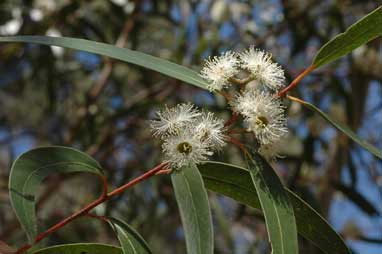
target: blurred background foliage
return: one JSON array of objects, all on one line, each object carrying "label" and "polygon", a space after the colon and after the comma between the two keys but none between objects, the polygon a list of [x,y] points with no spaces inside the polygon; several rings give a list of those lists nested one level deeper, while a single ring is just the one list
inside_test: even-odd
[{"label": "blurred background foliage", "polygon": [[[189,101],[215,112],[224,118],[228,118],[229,112],[224,98],[141,68],[87,53],[46,46],[14,44],[0,44],[0,240],[19,246],[27,240],[12,211],[8,197],[7,182],[11,164],[20,153],[37,146],[48,145],[64,145],[78,148],[92,155],[106,169],[111,188],[118,186],[160,162],[160,143],[150,135],[148,120],[154,118],[154,112],[165,104],[171,106],[180,102]],[[0,4],[0,35],[45,35],[75,37],[114,44],[158,56],[198,70],[206,57],[218,54],[228,49],[241,50],[253,44],[272,53],[274,58],[284,67],[289,81],[308,66],[320,46],[380,4],[377,0],[256,0],[252,1],[218,0],[185,1],[159,0],[132,1],[116,0],[71,1],[67,0],[2,0]],[[318,116],[294,103],[288,103],[290,134],[282,149],[285,156],[273,165],[287,185],[321,213],[347,241],[355,253],[379,253],[382,248],[382,163],[334,129]],[[378,38],[338,61],[311,74],[291,93],[314,104],[335,118],[345,122],[362,137],[378,147],[382,147],[382,42]],[[161,176],[143,183],[96,209],[98,213],[120,217],[135,227],[144,237],[155,252],[163,254],[185,253],[185,245],[179,215],[168,177]],[[210,193],[215,229],[216,253],[270,253],[264,222],[260,213],[221,196]],[[45,228],[96,198],[100,191],[100,184],[94,176],[78,175],[56,175],[48,179],[41,188],[38,205],[40,228]],[[44,244],[49,245],[61,243],[92,241],[116,243],[116,238],[107,225],[83,217],[49,237]],[[228,146],[215,160],[243,164],[240,153],[235,147]],[[310,242],[300,239],[301,253],[320,253]],[[251,137],[241,137],[251,144]]]}]

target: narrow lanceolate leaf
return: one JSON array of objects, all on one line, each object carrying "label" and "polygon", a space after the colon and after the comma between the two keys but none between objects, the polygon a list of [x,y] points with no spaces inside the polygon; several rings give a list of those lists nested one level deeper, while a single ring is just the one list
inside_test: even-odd
[{"label": "narrow lanceolate leaf", "polygon": [[186,240],[187,254],[213,254],[213,234],[211,213],[207,193],[201,176],[195,165],[184,167],[172,173],[171,178],[182,221],[184,231]]},{"label": "narrow lanceolate leaf", "polygon": [[0,42],[17,42],[32,43],[55,46],[84,51],[106,56],[133,64],[156,71],[168,76],[205,89],[207,84],[205,80],[199,76],[197,72],[185,67],[160,58],[156,57],[140,52],[124,48],[120,48],[109,44],[103,43],[82,39],[63,37],[35,36],[10,36],[8,37],[0,37]]},{"label": "narrow lanceolate leaf", "polygon": [[60,172],[87,172],[102,175],[102,169],[96,161],[86,154],[71,148],[58,147],[43,147],[31,150],[18,157],[13,164],[10,172],[9,187],[10,197],[12,206],[20,222],[27,234],[30,241],[33,241],[37,233],[37,223],[35,211],[35,205],[36,193],[43,179],[50,174]]},{"label": "narrow lanceolate leaf", "polygon": [[338,35],[331,40],[322,47],[318,52],[314,59],[313,64],[316,67],[318,67],[333,61],[349,53],[360,46],[368,42],[377,37],[382,35],[382,6],[381,6],[361,19],[348,28],[345,32]]},{"label": "narrow lanceolate leaf", "polygon": [[144,239],[131,227],[127,224],[120,220],[113,218],[108,218],[110,224],[116,233],[121,245],[124,254],[148,254],[152,253],[150,249]]},{"label": "narrow lanceolate leaf", "polygon": [[[233,165],[216,162],[208,162],[198,166],[203,178],[206,187],[212,191],[222,194],[250,207],[261,210],[261,206],[259,200],[257,192],[252,182],[249,170]],[[297,229],[299,234],[310,241],[327,254],[350,253],[346,245],[343,240],[327,222],[324,218],[319,215],[315,210],[290,190],[285,189],[290,199],[296,218]]]},{"label": "narrow lanceolate leaf", "polygon": [[75,244],[70,244],[58,245],[45,248],[34,251],[32,254],[107,254],[123,254],[122,249],[118,247],[110,245],[101,244],[95,243],[77,243]]},{"label": "narrow lanceolate leaf", "polygon": [[353,131],[347,126],[346,125],[341,123],[328,115],[315,106],[305,101],[291,97],[290,96],[291,99],[300,103],[305,106],[309,109],[317,113],[326,120],[337,129],[346,135],[356,143],[358,144],[367,150],[375,156],[380,159],[382,159],[382,151],[368,142],[361,138]]},{"label": "narrow lanceolate leaf", "polygon": [[297,254],[298,252],[297,230],[293,207],[287,194],[280,180],[275,172],[263,158],[256,154],[253,154],[248,157],[248,166],[252,181],[258,194],[259,199],[264,216],[272,249],[272,254]]}]

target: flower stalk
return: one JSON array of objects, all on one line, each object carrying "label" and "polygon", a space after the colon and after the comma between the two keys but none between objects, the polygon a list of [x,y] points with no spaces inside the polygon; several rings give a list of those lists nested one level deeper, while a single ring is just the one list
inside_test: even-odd
[{"label": "flower stalk", "polygon": [[316,68],[313,64],[306,69],[291,82],[288,86],[278,93],[279,98],[280,97],[284,97],[286,94],[288,92],[295,87],[296,87],[301,80],[310,73]]}]

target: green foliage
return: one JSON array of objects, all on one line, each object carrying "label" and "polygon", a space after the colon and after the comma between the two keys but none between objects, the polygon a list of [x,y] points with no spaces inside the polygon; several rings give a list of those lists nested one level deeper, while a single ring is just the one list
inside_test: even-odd
[{"label": "green foliage", "polygon": [[332,118],[328,115],[315,106],[307,102],[299,100],[300,104],[301,103],[309,109],[317,113],[337,129],[347,136],[352,140],[367,150],[375,156],[380,159],[382,159],[382,151],[371,144],[365,140],[360,138],[356,133],[349,128],[349,127],[333,118]]},{"label": "green foliage", "polygon": [[193,165],[188,167],[184,167],[172,173],[171,178],[174,189],[175,195],[179,208],[185,234],[187,250],[187,254],[212,254],[214,241],[213,238],[212,219],[206,190],[201,176],[196,166]]},{"label": "green foliage", "polygon": [[121,248],[115,246],[95,243],[77,243],[75,244],[70,244],[58,245],[45,248],[34,251],[32,254],[86,254],[119,254],[123,254],[123,252]]},{"label": "green foliage", "polygon": [[319,67],[323,65],[333,61],[349,53],[360,46],[364,44],[377,37],[382,35],[382,6],[381,6],[348,28],[345,32],[338,35],[323,46],[316,55],[314,59],[313,64],[315,67]]},{"label": "green foliage", "polygon": [[[249,170],[233,165],[217,162],[208,162],[198,166],[203,178],[206,187],[212,191],[219,193],[258,210],[262,210],[258,195],[251,178]],[[309,240],[324,252],[328,254],[349,253],[345,242],[327,222],[324,218],[319,215],[313,208],[291,191],[287,189],[286,190],[292,205],[296,219],[298,233],[305,238]]]},{"label": "green foliage", "polygon": [[[273,253],[278,254],[293,254],[298,252],[297,232],[328,254],[349,252],[343,240],[317,212],[292,192],[284,187],[275,172],[263,158],[256,154],[248,158],[248,169],[222,163],[210,162],[199,166],[200,172],[195,165],[183,168],[172,173],[171,178],[184,229],[188,254],[213,254],[214,240],[211,214],[206,187],[254,208],[262,210],[265,218]],[[33,241],[37,234],[37,221],[35,211],[35,202],[37,189],[44,178],[53,173],[86,172],[102,175],[102,170],[98,163],[87,155],[74,149],[63,147],[45,147],[32,150],[21,155],[13,164],[10,175],[9,189],[12,206],[30,241]],[[85,51],[113,58],[137,65],[158,72],[206,90],[206,81],[199,76],[197,72],[183,66],[143,53],[103,43],[80,39],[64,37],[30,36],[15,36],[11,37],[0,37],[0,42],[20,42],[56,46]],[[315,57],[312,68],[316,68],[333,61],[349,53],[353,50],[377,37],[382,35],[382,5],[360,20],[343,33],[338,35],[322,47]],[[74,244],[55,246],[33,252],[34,253],[111,253],[139,254],[151,253],[147,244],[137,232],[121,220],[110,218],[109,220],[121,244],[122,249],[113,246],[98,244]],[[332,118],[310,103],[299,101],[308,108],[317,113],[339,130],[381,160],[382,152],[372,145],[358,137],[351,129]]]},{"label": "green foliage", "polygon": [[56,147],[43,147],[31,150],[23,154],[16,159],[11,169],[9,183],[9,192],[12,206],[21,224],[26,232],[30,241],[33,241],[37,234],[37,221],[35,211],[35,201],[38,188],[44,178],[53,173],[62,172],[62,173],[75,172],[87,172],[102,175],[102,169],[96,161],[86,154],[74,149],[65,147]]},{"label": "green foliage", "polygon": [[297,231],[293,208],[289,198],[280,180],[274,171],[265,160],[255,153],[247,157],[248,163],[248,167],[253,184],[255,187],[264,215],[272,248],[272,253],[277,254],[297,254],[298,250]]},{"label": "green foliage", "polygon": [[163,59],[140,52],[124,48],[120,48],[109,44],[91,41],[83,39],[59,37],[39,36],[11,36],[9,37],[0,37],[0,42],[16,42],[33,43],[45,45],[50,45],[85,51],[106,56],[127,62],[162,73],[168,76],[202,88],[206,89],[206,81],[199,76],[198,73],[188,68]]},{"label": "green foliage", "polygon": [[144,239],[130,226],[122,221],[118,219],[112,218],[108,218],[109,222],[116,233],[121,245],[124,254],[148,254],[152,253],[150,249]]}]

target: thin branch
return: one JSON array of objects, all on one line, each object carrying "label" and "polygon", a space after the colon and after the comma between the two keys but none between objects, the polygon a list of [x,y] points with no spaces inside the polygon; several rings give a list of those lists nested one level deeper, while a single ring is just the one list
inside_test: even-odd
[{"label": "thin branch", "polygon": [[296,86],[297,86],[300,81],[307,75],[313,71],[316,68],[313,64],[306,69],[289,84],[291,85],[288,86],[280,92],[278,94],[279,97],[281,97],[285,96],[287,92],[294,88]]},{"label": "thin branch", "polygon": [[[37,236],[32,244],[25,245],[18,249],[15,253],[18,254],[23,253],[29,249],[35,244],[39,242],[46,237],[64,226],[75,219],[81,216],[87,215],[90,210],[91,210],[100,204],[123,192],[129,188],[153,176],[158,174],[161,170],[167,166],[167,163],[162,163],[140,176],[125,184],[109,193],[103,194],[97,199],[80,210],[67,217]],[[162,171],[161,174],[167,173],[167,171]]]},{"label": "thin branch", "polygon": [[228,101],[232,100],[231,99],[230,93],[229,95],[227,92],[221,91],[217,91],[217,93],[218,93],[224,97],[226,97],[224,98]]},{"label": "thin branch", "polygon": [[100,216],[95,214],[89,213],[88,212],[85,216],[92,218],[95,218],[104,222],[109,222],[110,220],[105,216]]},{"label": "thin branch", "polygon": [[233,113],[230,118],[229,120],[224,123],[224,127],[226,127],[230,126],[236,122],[239,116],[238,114],[234,113]]},{"label": "thin branch", "polygon": [[[89,97],[94,100],[98,97],[103,90],[107,84],[107,82],[112,72],[114,61],[109,58],[107,58],[104,66],[100,74],[98,79],[89,92]],[[134,27],[136,21],[137,13],[134,13],[131,18],[129,18],[125,24],[123,29],[115,45],[122,48],[124,47],[127,41],[128,37],[129,34]]]},{"label": "thin branch", "polygon": [[245,156],[249,155],[249,153],[243,144],[238,140],[234,138],[231,137],[230,136],[228,141],[233,144],[238,146],[242,152],[243,152]]},{"label": "thin branch", "polygon": [[382,239],[376,238],[371,238],[362,236],[362,237],[359,238],[359,240],[364,241],[369,243],[380,244],[382,243]]},{"label": "thin branch", "polygon": [[100,176],[102,183],[102,194],[100,194],[104,197],[107,196],[108,190],[108,185],[107,178],[103,175]]}]

